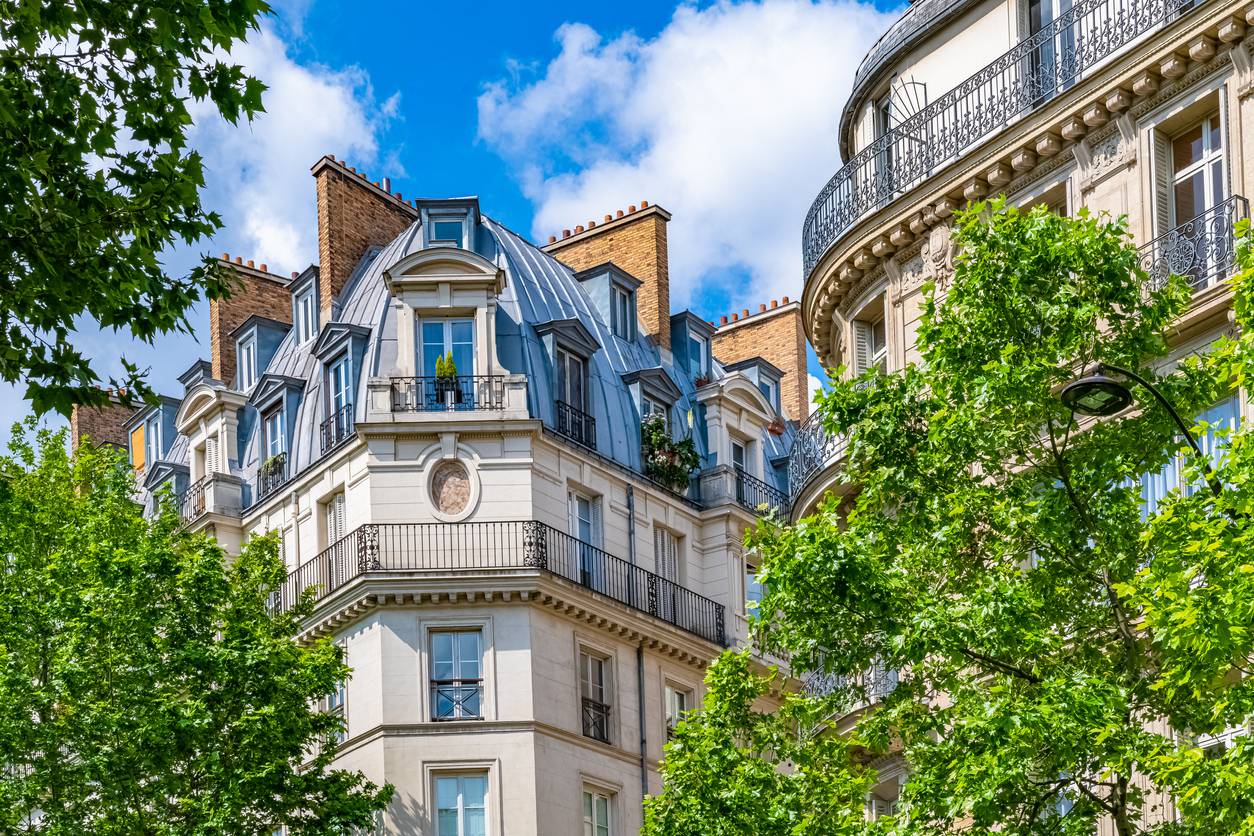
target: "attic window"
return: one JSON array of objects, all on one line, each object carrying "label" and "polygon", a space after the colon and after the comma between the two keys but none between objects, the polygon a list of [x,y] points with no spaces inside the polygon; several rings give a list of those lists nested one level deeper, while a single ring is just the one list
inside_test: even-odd
[{"label": "attic window", "polygon": [[780,410],[779,385],[776,381],[766,378],[762,378],[758,385],[761,392],[770,405],[778,412]]},{"label": "attic window", "polygon": [[299,344],[303,344],[316,336],[318,329],[318,320],[317,301],[314,288],[311,284],[296,295],[294,302],[297,339]]},{"label": "attic window", "polygon": [[612,286],[611,291],[612,304],[611,308],[612,328],[614,335],[622,339],[630,341],[636,336],[634,327],[636,318],[634,292],[618,286]]},{"label": "attic window", "polygon": [[440,246],[463,247],[464,233],[464,218],[460,216],[432,216],[430,223],[430,227],[428,235],[428,246]]},{"label": "attic window", "polygon": [[689,337],[688,358],[690,376],[696,378],[705,377],[708,373],[707,355],[708,351],[708,340],[702,336],[690,332]]},{"label": "attic window", "polygon": [[237,348],[237,361],[239,384],[239,391],[245,391],[252,387],[257,379],[257,344],[255,335],[250,335],[238,341]]}]

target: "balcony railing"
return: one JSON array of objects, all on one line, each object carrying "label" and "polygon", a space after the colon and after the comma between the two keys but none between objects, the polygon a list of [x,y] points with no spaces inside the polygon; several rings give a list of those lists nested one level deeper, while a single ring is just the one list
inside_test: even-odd
[{"label": "balcony railing", "polygon": [[432,718],[437,721],[476,719],[482,719],[482,679],[457,679],[453,680],[436,680],[432,682]]},{"label": "balcony railing", "polygon": [[588,737],[605,743],[609,743],[609,732],[610,706],[587,697],[583,697],[582,702],[582,733]]},{"label": "balcony railing", "polygon": [[424,412],[500,410],[505,407],[506,379],[504,375],[465,375],[452,377],[412,377],[391,379],[392,412]]},{"label": "balcony railing", "polygon": [[336,410],[320,424],[321,453],[325,454],[341,444],[352,436],[355,432],[353,407],[351,403],[344,405]]},{"label": "balcony railing", "polygon": [[558,433],[588,448],[596,450],[596,428],[595,419],[581,410],[562,401],[556,401],[556,429]]},{"label": "balcony railing", "polygon": [[806,675],[803,679],[802,685],[806,693],[817,696],[829,694],[837,690],[850,690],[854,697],[850,710],[861,708],[878,703],[893,692],[900,683],[900,675],[897,669],[885,667],[881,664],[874,664],[870,669],[859,675],[851,677],[817,672]]},{"label": "balcony railing", "polygon": [[183,522],[189,522],[198,518],[206,512],[206,494],[213,477],[212,474],[203,477],[190,485],[179,498],[179,506],[180,516]]},{"label": "balcony railing", "polygon": [[470,523],[365,524],[291,572],[274,597],[274,607],[287,610],[308,588],[318,587],[318,597],[325,597],[357,577],[370,573],[432,573],[517,569],[542,569],[720,645],[725,645],[725,607],[688,589],[542,523],[530,521]]},{"label": "balcony railing", "polygon": [[862,217],[888,203],[959,156],[976,143],[1075,84],[1085,73],[1142,35],[1210,0],[1080,0],[1048,25],[916,113],[909,116],[850,159],[821,190],[810,209],[803,228],[803,261],[807,277],[834,242]]},{"label": "balcony railing", "polygon": [[844,453],[847,441],[844,437],[830,433],[824,425],[820,412],[815,411],[802,425],[797,432],[789,454],[788,473],[790,502],[794,502],[812,475],[838,460]]},{"label": "balcony railing", "polygon": [[1228,277],[1235,267],[1236,253],[1235,230],[1237,222],[1249,216],[1249,204],[1244,197],[1234,196],[1140,248],[1142,266],[1150,276],[1150,286],[1156,289],[1163,286],[1170,275],[1180,275],[1189,280],[1195,290],[1202,290]]},{"label": "balcony railing", "polygon": [[758,514],[775,513],[779,516],[788,516],[790,505],[788,495],[777,487],[753,476],[737,466],[735,470],[737,502],[747,509]]},{"label": "balcony railing", "polygon": [[259,467],[256,483],[256,493],[254,499],[254,503],[259,501],[272,494],[288,482],[291,477],[287,453],[281,453],[261,463]]}]

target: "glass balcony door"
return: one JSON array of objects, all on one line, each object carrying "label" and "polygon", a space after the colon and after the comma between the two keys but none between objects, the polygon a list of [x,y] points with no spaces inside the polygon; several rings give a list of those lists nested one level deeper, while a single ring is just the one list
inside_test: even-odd
[{"label": "glass balcony door", "polygon": [[[469,318],[424,318],[420,323],[420,332],[418,366],[422,377],[418,390],[426,409],[453,408],[474,409],[474,321]],[[437,379],[437,362],[451,355],[457,377]]]}]

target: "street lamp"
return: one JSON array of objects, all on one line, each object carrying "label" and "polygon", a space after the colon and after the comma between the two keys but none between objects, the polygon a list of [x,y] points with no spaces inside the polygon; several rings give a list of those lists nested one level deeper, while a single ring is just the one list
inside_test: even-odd
[{"label": "street lamp", "polygon": [[1214,474],[1209,458],[1204,455],[1189,426],[1162,393],[1146,379],[1130,370],[1105,363],[1098,364],[1092,373],[1067,384],[1059,394],[1060,400],[1074,413],[1098,417],[1107,417],[1121,412],[1133,403],[1135,399],[1129,386],[1124,382],[1106,374],[1107,370],[1113,372],[1144,387],[1169,414],[1201,463],[1208,483],[1214,494],[1218,497],[1222,494],[1222,486]]}]

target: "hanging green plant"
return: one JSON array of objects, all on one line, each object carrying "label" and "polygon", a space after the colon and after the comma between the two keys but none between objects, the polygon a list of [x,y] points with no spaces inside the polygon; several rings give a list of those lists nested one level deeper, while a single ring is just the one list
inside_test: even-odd
[{"label": "hanging green plant", "polygon": [[678,440],[672,438],[666,422],[661,414],[652,413],[644,417],[641,423],[642,445],[642,458],[647,476],[680,493],[688,487],[691,474],[701,463],[693,438],[688,437]]},{"label": "hanging green plant", "polygon": [[279,453],[268,458],[262,463],[259,469],[259,474],[262,479],[267,479],[281,472],[285,464],[286,458],[285,453]]}]

